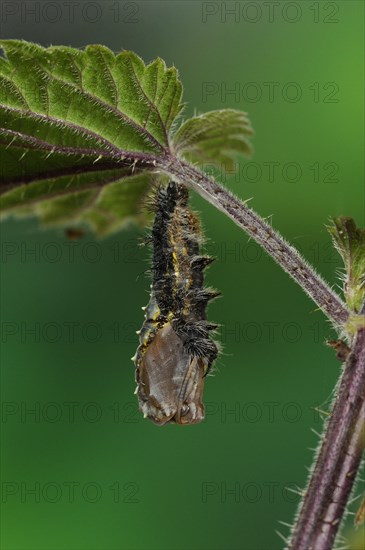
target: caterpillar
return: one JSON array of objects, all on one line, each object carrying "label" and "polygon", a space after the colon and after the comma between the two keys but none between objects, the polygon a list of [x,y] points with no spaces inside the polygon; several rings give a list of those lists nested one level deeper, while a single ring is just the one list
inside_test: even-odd
[{"label": "caterpillar", "polygon": [[187,188],[183,185],[170,181],[167,185],[158,187],[154,195],[153,206],[155,217],[150,238],[152,245],[152,279],[150,299],[145,311],[145,320],[139,334],[139,345],[134,359],[136,370],[137,394],[140,411],[155,423],[161,425],[172,423],[183,425],[198,423],[204,419],[204,407],[202,400],[205,378],[218,354],[217,345],[210,335],[218,326],[206,320],[206,310],[208,302],[221,294],[217,291],[204,287],[204,270],[214,259],[200,254],[201,231],[198,216],[189,209],[189,193]]}]

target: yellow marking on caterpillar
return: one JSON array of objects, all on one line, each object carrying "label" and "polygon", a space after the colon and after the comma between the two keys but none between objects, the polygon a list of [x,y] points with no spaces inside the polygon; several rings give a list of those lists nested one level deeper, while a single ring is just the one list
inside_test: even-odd
[{"label": "yellow marking on caterpillar", "polygon": [[157,321],[157,320],[160,315],[161,314],[160,309],[157,309],[156,313],[153,315],[152,319],[154,322]]}]

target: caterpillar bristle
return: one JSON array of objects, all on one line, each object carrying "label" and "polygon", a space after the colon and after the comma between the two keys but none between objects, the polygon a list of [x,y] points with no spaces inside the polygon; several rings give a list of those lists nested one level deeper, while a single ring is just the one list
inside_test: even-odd
[{"label": "caterpillar bristle", "polygon": [[218,329],[220,325],[215,323],[207,323],[207,330],[213,332],[217,331],[217,329]]},{"label": "caterpillar bristle", "polygon": [[192,269],[203,270],[211,264],[211,263],[215,261],[215,257],[205,256],[196,256],[198,257],[193,258],[191,262],[191,265]]},{"label": "caterpillar bristle", "polygon": [[203,302],[207,303],[221,296],[223,294],[222,293],[214,289],[208,288],[206,289],[200,290],[195,293],[194,298],[197,302]]}]

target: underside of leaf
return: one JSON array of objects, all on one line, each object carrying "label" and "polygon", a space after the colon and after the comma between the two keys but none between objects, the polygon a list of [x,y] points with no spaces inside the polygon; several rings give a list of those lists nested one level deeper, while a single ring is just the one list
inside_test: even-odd
[{"label": "underside of leaf", "polygon": [[234,165],[234,154],[237,153],[251,156],[252,152],[252,147],[250,141],[250,137],[254,134],[251,125],[246,113],[231,109],[212,111],[192,118],[186,121],[178,130],[173,139],[175,153],[181,155],[195,163],[202,164],[208,163],[213,164],[219,168],[229,169],[233,169]]},{"label": "underside of leaf", "polygon": [[141,202],[148,189],[157,158],[164,157],[169,150],[169,133],[173,122],[182,109],[181,97],[182,87],[175,68],[167,68],[162,60],[158,58],[147,66],[135,53],[124,51],[116,56],[104,46],[89,46],[83,51],[66,47],[45,48],[21,41],[2,41],[0,44],[6,56],[0,59],[0,165],[1,214],[37,214],[47,223],[70,222],[89,222],[100,235],[118,229],[128,219],[141,217]]},{"label": "underside of leaf", "polygon": [[82,50],[61,46],[44,47],[18,40],[3,40],[0,45],[6,57],[0,57],[0,215],[38,214],[46,224],[89,222],[100,235],[115,231],[131,218],[142,221],[141,204],[152,183],[162,176],[175,156],[184,157],[201,164],[207,161],[232,163],[232,153],[250,153],[249,137],[252,131],[245,113],[232,110],[215,111],[187,121],[175,133],[176,121],[182,110],[182,86],[175,68],[167,68],[160,58],[146,65],[134,52],[123,51],[117,55],[102,45],[91,45]]}]

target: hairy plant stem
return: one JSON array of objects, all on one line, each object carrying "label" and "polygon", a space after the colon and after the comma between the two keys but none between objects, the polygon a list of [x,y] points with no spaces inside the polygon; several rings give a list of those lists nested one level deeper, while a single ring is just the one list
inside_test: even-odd
[{"label": "hairy plant stem", "polygon": [[[291,537],[288,548],[292,550],[331,550],[343,517],[360,464],[365,442],[365,328],[361,325],[352,341],[351,352],[346,361],[344,371],[340,381],[332,415],[326,429],[321,446]],[[291,245],[263,219],[250,208],[213,180],[184,161],[172,159],[166,171],[181,183],[188,184],[207,200],[227,215],[248,233],[291,276],[327,315],[338,328],[343,328],[349,316],[348,308],[337,295]],[[361,314],[365,314],[363,305]]]},{"label": "hairy plant stem", "polygon": [[365,328],[360,328],[354,339],[351,352],[345,364],[345,368],[339,384],[332,414],[326,428],[319,451],[292,533],[288,548],[295,550],[330,550],[335,542],[335,538],[341,523],[360,464],[362,455],[365,445]]},{"label": "hairy plant stem", "polygon": [[238,225],[244,229],[303,289],[326,314],[337,327],[343,327],[347,320],[349,315],[348,309],[339,297],[289,243],[262,218],[244,203],[237,198],[213,179],[186,162],[172,157],[169,162],[164,161],[161,165],[162,169],[180,182],[189,185],[207,200],[228,216]]}]

